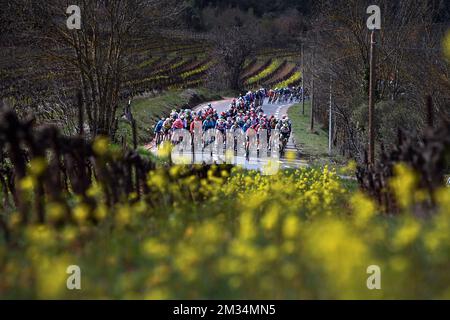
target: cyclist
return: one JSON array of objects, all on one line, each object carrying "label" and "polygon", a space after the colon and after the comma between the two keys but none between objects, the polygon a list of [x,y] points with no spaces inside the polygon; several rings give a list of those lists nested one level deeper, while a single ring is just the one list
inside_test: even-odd
[{"label": "cyclist", "polygon": [[282,141],[286,143],[290,136],[292,128],[291,122],[287,116],[284,116],[279,120],[273,115],[269,117],[265,114],[262,106],[266,97],[268,97],[270,103],[289,101],[296,91],[296,88],[277,88],[268,90],[261,88],[255,91],[249,91],[243,95],[237,98],[232,100],[228,108],[224,111],[219,111],[213,108],[211,103],[201,110],[194,112],[186,109],[182,109],[178,111],[172,110],[169,118],[159,120],[154,129],[157,145],[161,139],[169,140],[172,132],[181,129],[188,129],[194,135],[195,123],[200,124],[204,132],[210,129],[214,129],[224,134],[228,131],[236,132],[240,128],[244,133],[249,134],[248,128],[254,129],[258,136],[261,130],[267,130],[268,138],[273,137],[274,131],[279,134]]},{"label": "cyclist", "polygon": [[161,118],[157,123],[154,128],[155,140],[156,145],[159,145],[163,137],[162,133],[163,129],[163,125],[165,120],[164,118]]},{"label": "cyclist", "polygon": [[164,121],[163,126],[163,140],[167,141],[168,140],[170,139],[171,130],[173,121],[171,118],[168,118]]},{"label": "cyclist", "polygon": [[184,123],[181,117],[179,118],[178,118],[174,121],[172,125],[172,129],[173,131],[181,129],[185,128],[184,127]]},{"label": "cyclist", "polygon": [[220,118],[216,123],[216,127],[215,125],[216,130],[220,131],[223,134],[225,134],[226,127],[226,123],[224,119],[222,118]]},{"label": "cyclist", "polygon": [[283,123],[280,130],[281,149],[280,151],[282,155],[283,154],[290,136],[290,129],[287,123]]}]

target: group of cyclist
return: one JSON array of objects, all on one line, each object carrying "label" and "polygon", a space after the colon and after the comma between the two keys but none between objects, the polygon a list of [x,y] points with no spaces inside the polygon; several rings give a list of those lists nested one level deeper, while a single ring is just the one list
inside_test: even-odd
[{"label": "group of cyclist", "polygon": [[268,102],[269,104],[282,103],[286,103],[290,102],[291,103],[297,100],[299,100],[302,94],[302,87],[295,87],[291,88],[287,87],[289,88],[277,88],[269,90],[267,94],[268,98]]},{"label": "group of cyclist", "polygon": [[250,91],[233,100],[226,111],[220,112],[213,108],[211,104],[199,111],[193,111],[189,109],[173,110],[167,118],[161,118],[154,127],[155,139],[156,146],[162,142],[172,140],[173,133],[180,129],[184,129],[194,134],[196,124],[201,124],[203,133],[211,129],[219,131],[225,136],[229,132],[235,133],[240,130],[247,135],[250,131],[258,136],[263,128],[267,131],[268,142],[273,132],[279,133],[280,149],[280,153],[283,153],[292,131],[292,127],[291,122],[287,116],[278,119],[273,115],[269,116],[264,113],[262,106],[268,97],[270,103],[281,103],[286,100],[293,101],[298,98],[299,88],[288,88],[269,90],[262,88],[256,91]]}]

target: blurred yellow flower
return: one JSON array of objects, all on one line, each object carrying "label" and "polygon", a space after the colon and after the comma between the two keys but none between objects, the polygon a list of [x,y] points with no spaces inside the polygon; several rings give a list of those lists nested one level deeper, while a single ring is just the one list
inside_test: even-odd
[{"label": "blurred yellow flower", "polygon": [[29,171],[32,176],[40,176],[44,173],[46,169],[48,164],[46,159],[42,157],[38,157],[31,160],[30,163]]},{"label": "blurred yellow flower", "polygon": [[151,288],[145,297],[145,300],[163,300],[170,299],[170,295],[168,290],[167,289],[159,288]]},{"label": "blurred yellow flower", "polygon": [[400,256],[395,256],[390,259],[389,264],[392,269],[397,272],[404,272],[408,266],[408,262],[404,257]]},{"label": "blurred yellow flower", "polygon": [[296,160],[297,156],[297,153],[295,151],[289,150],[286,153],[286,158],[288,161],[292,161]]},{"label": "blurred yellow flower", "polygon": [[167,141],[165,141],[158,147],[157,152],[158,157],[164,158],[168,158],[171,154],[173,147],[171,143]]},{"label": "blurred yellow flower", "polygon": [[127,205],[121,205],[117,210],[115,218],[115,220],[118,226],[123,227],[129,225],[131,222],[132,215],[131,208]]},{"label": "blurred yellow flower", "polygon": [[34,187],[36,183],[35,179],[31,176],[27,176],[20,181],[19,186],[21,190],[26,191],[31,191]]},{"label": "blurred yellow flower", "polygon": [[33,245],[38,245],[42,247],[54,245],[56,242],[56,237],[57,239],[55,232],[50,226],[44,225],[33,225],[35,226],[31,226],[27,227],[26,232],[26,239],[27,237],[29,243]]},{"label": "blurred yellow flower", "polygon": [[94,215],[97,220],[102,221],[107,217],[108,213],[108,209],[105,204],[102,204],[98,205],[94,212]]},{"label": "blurred yellow flower", "polygon": [[106,154],[108,150],[110,141],[109,141],[108,137],[104,136],[97,136],[93,143],[93,149],[96,154],[100,156],[102,156]]},{"label": "blurred yellow flower", "polygon": [[394,249],[403,249],[404,247],[409,245],[418,237],[420,229],[420,225],[418,221],[413,218],[407,218],[403,223],[397,231],[394,236],[392,242]]},{"label": "blurred yellow flower", "polygon": [[64,219],[65,213],[65,207],[60,203],[53,202],[48,204],[46,209],[48,218],[50,222],[54,222],[55,223],[60,221]]},{"label": "blurred yellow flower", "polygon": [[159,190],[163,190],[166,188],[167,184],[166,179],[163,173],[157,172],[153,172],[149,175],[148,184],[150,187],[154,186],[158,188]]},{"label": "blurred yellow flower", "polygon": [[390,185],[397,199],[400,206],[405,209],[414,203],[414,191],[417,185],[417,177],[414,171],[405,164],[397,164],[394,168],[394,172],[395,176],[390,180]]},{"label": "blurred yellow flower", "polygon": [[21,215],[17,212],[13,212],[9,217],[9,222],[8,220],[9,228],[14,229],[20,226],[22,220]]},{"label": "blurred yellow flower", "polygon": [[73,216],[76,222],[80,224],[82,224],[86,223],[89,216],[90,211],[90,207],[87,204],[83,203],[79,203],[73,210]]},{"label": "blurred yellow flower", "polygon": [[65,243],[70,244],[77,238],[77,235],[78,233],[76,228],[72,226],[66,226],[62,231],[61,236],[63,240]]},{"label": "blurred yellow flower", "polygon": [[240,224],[240,237],[243,239],[247,239],[247,240],[251,239],[256,235],[256,231],[254,219],[252,214],[248,211],[241,213]]},{"label": "blurred yellow flower", "polygon": [[[117,204],[109,207],[111,197],[95,182],[88,192],[91,202],[85,204],[83,196],[73,195],[58,202],[45,202],[47,220],[62,222],[20,227],[22,213],[10,212],[8,208],[0,213],[7,221],[13,237],[20,240],[18,247],[8,246],[0,240],[0,272],[0,296],[7,298],[99,298],[198,299],[214,297],[221,298],[287,299],[408,298],[439,298],[449,294],[444,284],[450,280],[447,271],[450,248],[450,188],[442,188],[433,195],[437,205],[435,214],[425,219],[413,219],[411,207],[413,201],[428,200],[428,192],[418,189],[416,174],[405,165],[397,166],[391,187],[401,199],[403,213],[397,216],[376,215],[379,208],[369,196],[359,191],[345,190],[350,181],[343,183],[331,167],[279,171],[270,176],[233,167],[230,175],[224,167],[214,166],[206,173],[202,167],[194,167],[199,172],[190,174],[191,167],[162,165],[148,175],[149,193],[138,198],[136,192],[121,197]],[[74,260],[67,252],[72,252],[87,271],[83,276],[83,290],[77,293],[65,290],[66,268]],[[374,264],[382,268],[383,290],[367,290],[367,267]],[[61,218],[70,210],[77,225]],[[35,219],[33,202],[29,201],[30,218]],[[86,223],[92,215],[92,223]],[[35,181],[31,180],[30,191]]]},{"label": "blurred yellow flower", "polygon": [[40,299],[55,299],[60,298],[69,292],[66,285],[68,276],[66,272],[67,268],[70,264],[70,260],[64,256],[59,257],[50,258],[44,257],[35,264],[37,296]]},{"label": "blurred yellow flower", "polygon": [[361,227],[366,226],[369,221],[375,214],[376,210],[376,206],[372,199],[367,196],[361,192],[358,192],[353,195],[351,199],[351,203],[353,211],[355,217],[354,221],[357,226]]},{"label": "blurred yellow flower", "polygon": [[162,258],[166,257],[169,253],[169,247],[166,245],[159,242],[155,239],[147,239],[142,245],[142,249],[144,254],[149,257]]},{"label": "blurred yellow flower", "polygon": [[86,194],[90,197],[98,197],[102,195],[102,190],[99,184],[95,183],[87,190]]},{"label": "blurred yellow flower", "polygon": [[276,225],[278,221],[279,215],[279,209],[276,205],[272,205],[267,211],[263,217],[261,221],[262,226],[267,230],[272,230]]},{"label": "blurred yellow flower", "polygon": [[290,215],[285,218],[283,225],[283,235],[286,239],[290,239],[295,238],[298,234],[300,230],[300,222],[299,218],[295,215]]}]

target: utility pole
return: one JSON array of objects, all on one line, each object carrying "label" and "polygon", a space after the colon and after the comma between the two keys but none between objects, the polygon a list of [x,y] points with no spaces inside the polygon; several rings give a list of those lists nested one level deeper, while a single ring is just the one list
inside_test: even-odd
[{"label": "utility pole", "polygon": [[304,117],[305,113],[305,105],[304,86],[304,45],[302,41],[301,48],[301,78],[302,96],[302,114]]},{"label": "utility pole", "polygon": [[311,88],[311,97],[310,101],[311,105],[310,126],[310,131],[313,132],[314,130],[314,79],[314,65],[315,47],[313,47],[312,50],[312,54],[311,71],[310,73],[312,81]]},{"label": "utility pole", "polygon": [[370,42],[370,63],[369,61],[370,69],[369,92],[369,131],[368,162],[373,165],[375,161],[375,148],[374,115],[375,95],[374,97],[375,79],[375,34],[376,30],[381,30],[381,11],[379,6],[375,5],[370,5],[367,9],[366,13],[371,15],[367,20],[367,26],[370,31],[371,29]]},{"label": "utility pole", "polygon": [[330,156],[331,156],[332,150],[332,77],[330,73],[330,83],[329,102],[329,136],[328,151]]},{"label": "utility pole", "polygon": [[375,78],[375,30],[372,29],[370,39],[370,69],[369,92],[369,147],[368,158],[370,164],[374,164],[375,158],[375,143],[374,120],[374,110],[375,98],[374,96]]}]

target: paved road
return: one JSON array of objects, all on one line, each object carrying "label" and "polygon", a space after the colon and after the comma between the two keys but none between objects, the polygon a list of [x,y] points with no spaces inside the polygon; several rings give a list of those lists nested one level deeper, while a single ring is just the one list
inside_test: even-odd
[{"label": "paved road", "polygon": [[[307,162],[300,159],[287,159],[283,158],[270,161],[270,167],[268,164],[270,159],[251,158],[247,160],[243,157],[238,156],[233,158],[233,164],[241,166],[247,169],[263,171],[267,169],[269,172],[275,168],[295,168],[307,166]],[[262,106],[264,113],[270,116],[274,115],[276,118],[280,118],[287,114],[288,110],[293,104],[286,103],[284,104],[269,104],[267,99]],[[178,161],[184,163],[187,161],[198,163],[215,161],[218,163],[224,162],[223,158],[213,155],[212,159],[209,154],[199,152],[192,155],[188,155],[189,159],[186,159],[186,155],[181,158],[174,157],[173,159],[176,163]],[[232,99],[227,99],[225,100],[210,102],[213,107],[219,112],[226,111],[229,107]],[[291,139],[289,140],[286,150],[293,152],[290,154],[297,154],[297,150],[293,142],[291,134]],[[197,111],[207,107],[209,103],[205,103],[193,109]],[[151,150],[156,152],[156,147]]]},{"label": "paved road", "polygon": [[[266,99],[263,105],[263,110],[268,116],[272,116],[273,115],[278,118],[283,117],[281,116],[286,115],[288,110],[293,104],[268,104],[268,99]],[[212,105],[219,113],[228,109],[232,99],[226,99],[228,100],[223,100],[219,101],[211,102]],[[194,109],[196,111],[207,107],[208,103],[201,105]]]}]

